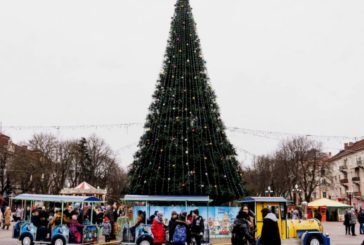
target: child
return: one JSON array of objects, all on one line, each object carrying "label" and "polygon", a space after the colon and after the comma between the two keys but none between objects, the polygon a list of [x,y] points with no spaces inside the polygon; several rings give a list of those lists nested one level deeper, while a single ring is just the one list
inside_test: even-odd
[{"label": "child", "polygon": [[109,218],[105,216],[104,218],[104,222],[102,224],[103,230],[103,234],[105,237],[105,242],[110,242],[112,228],[111,225]]},{"label": "child", "polygon": [[81,231],[80,231],[83,227],[84,226],[77,221],[78,215],[73,213],[72,218],[69,224],[70,234],[71,234],[74,241],[74,242],[79,243],[81,243],[82,237]]}]

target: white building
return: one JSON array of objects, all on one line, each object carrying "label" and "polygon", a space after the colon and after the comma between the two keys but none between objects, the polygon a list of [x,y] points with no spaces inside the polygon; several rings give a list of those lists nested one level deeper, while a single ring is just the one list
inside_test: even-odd
[{"label": "white building", "polygon": [[328,162],[330,165],[331,171],[330,184],[328,190],[328,196],[329,198],[350,204],[350,203],[356,207],[361,206],[364,199],[364,140],[353,143],[346,143],[343,150],[329,159]]}]

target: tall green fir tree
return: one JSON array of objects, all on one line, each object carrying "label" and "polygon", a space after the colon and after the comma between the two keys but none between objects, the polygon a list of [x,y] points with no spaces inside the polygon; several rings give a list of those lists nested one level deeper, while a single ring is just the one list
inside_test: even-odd
[{"label": "tall green fir tree", "polygon": [[134,156],[134,160],[129,169],[129,193],[134,194],[157,195],[208,195],[217,203],[222,203],[236,199],[243,195],[242,173],[241,168],[236,158],[236,153],[234,148],[227,138],[224,125],[222,121],[214,92],[211,88],[200,46],[200,41],[197,34],[196,27],[188,0],[178,0],[175,6],[175,13],[172,19],[170,34],[163,66],[145,124],[145,132],[141,138],[138,146],[138,150]]},{"label": "tall green fir tree", "polygon": [[79,142],[78,145],[78,150],[79,158],[78,167],[77,167],[75,172],[76,176],[76,180],[77,179],[81,182],[85,181],[89,183],[92,183],[93,177],[93,167],[91,162],[91,158],[89,154],[89,151],[87,146],[87,142],[86,138],[82,137]]}]

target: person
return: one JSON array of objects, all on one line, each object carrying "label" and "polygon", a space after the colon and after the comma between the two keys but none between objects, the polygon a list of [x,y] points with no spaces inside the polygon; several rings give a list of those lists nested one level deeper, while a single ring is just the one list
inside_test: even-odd
[{"label": "person", "polygon": [[114,221],[112,225],[112,229],[111,240],[115,240],[116,239],[116,235],[119,231],[119,229],[117,221],[119,217],[119,214],[118,205],[115,201],[112,206],[112,210],[113,220]]},{"label": "person", "polygon": [[321,222],[322,218],[321,211],[320,213],[320,208],[318,208],[315,212],[315,218]]},{"label": "person", "polygon": [[173,236],[177,221],[178,215],[176,211],[172,211],[171,216],[171,218],[168,224],[169,241],[172,242],[172,240]]},{"label": "person", "polygon": [[193,213],[192,215],[193,211],[191,209],[190,213],[185,217],[187,218],[186,223],[189,225],[191,225],[193,220]]},{"label": "person", "polygon": [[281,245],[281,242],[279,230],[277,220],[278,222],[278,220],[275,214],[271,213],[271,211],[267,208],[263,208],[262,210],[263,224],[260,241],[260,244],[265,245]]},{"label": "person", "polygon": [[350,213],[350,218],[349,223],[351,228],[351,232],[352,236],[356,236],[355,231],[355,226],[357,222],[357,217],[354,209],[352,209]]},{"label": "person", "polygon": [[3,213],[0,207],[0,227],[2,227],[3,221],[4,218]]},{"label": "person", "polygon": [[103,234],[105,238],[105,242],[110,242],[111,239],[110,238],[112,230],[112,227],[109,219],[106,215],[103,220],[102,226],[103,228]]},{"label": "person", "polygon": [[198,209],[194,209],[192,213],[193,219],[191,225],[191,232],[192,238],[194,238],[196,242],[196,245],[201,245],[201,241],[203,237],[204,233],[204,221],[202,217],[202,216],[199,215],[199,211]]},{"label": "person", "polygon": [[248,241],[251,245],[255,244],[254,234],[251,233],[250,222],[250,217],[248,213],[249,211],[247,206],[244,206],[239,212],[235,220],[233,225],[231,241],[232,245],[240,245],[247,244]]},{"label": "person", "polygon": [[160,212],[158,212],[152,223],[151,227],[151,231],[153,235],[153,244],[156,245],[162,245],[165,241],[165,229],[163,221],[163,214]]},{"label": "person", "polygon": [[343,223],[345,227],[345,233],[346,235],[350,235],[350,211],[348,210],[346,210],[344,217],[344,221]]},{"label": "person", "polygon": [[361,207],[358,215],[359,228],[359,232],[360,234],[364,234],[364,211]]},{"label": "person", "polygon": [[11,221],[11,210],[9,206],[7,206],[4,213],[4,219],[3,228],[4,230],[6,226],[7,230],[9,229]]},{"label": "person", "polygon": [[[53,217],[49,220],[49,224],[48,225],[50,229],[51,230],[52,230],[57,226],[61,224],[62,218],[62,213],[60,209],[56,208],[55,207],[55,212]],[[66,221],[65,217],[63,217],[64,222]],[[70,220],[67,219],[67,224]]]},{"label": "person", "polygon": [[251,211],[250,211],[248,206],[247,205],[243,205],[241,209],[243,218],[246,220],[249,226],[250,233],[254,234],[255,233],[255,229],[254,218],[255,214]]},{"label": "person", "polygon": [[150,224],[150,226],[153,222],[158,212],[159,211],[156,211],[148,218],[147,223],[148,224]]},{"label": "person", "polygon": [[104,214],[101,208],[102,207],[98,207],[96,210],[96,224],[98,225],[102,224],[103,220]]},{"label": "person", "polygon": [[294,220],[299,219],[299,212],[297,208],[295,208],[292,213],[292,219]]},{"label": "person", "polygon": [[74,208],[71,204],[69,205],[68,205],[66,210],[63,211],[63,219],[64,223],[68,224],[71,220],[72,219],[72,215],[75,213]]},{"label": "person", "polygon": [[145,212],[141,210],[138,210],[137,213],[137,220],[134,226],[130,227],[130,231],[133,237],[135,238],[135,235],[136,229],[139,225],[144,224],[145,224]]},{"label": "person", "polygon": [[15,213],[14,221],[16,222],[23,219],[23,217],[24,209],[20,207],[17,207]]},{"label": "person", "polygon": [[[76,213],[72,215],[69,225],[69,229],[71,237],[69,238],[73,241],[71,242],[80,243],[81,243],[82,237],[82,235],[81,230],[83,229],[83,225],[78,222],[78,216]],[[72,240],[71,238],[72,236]]]},{"label": "person", "polygon": [[180,213],[182,214],[178,215],[175,225],[175,227],[172,238],[172,244],[175,245],[181,245],[190,244],[191,239],[191,235],[190,230],[186,222],[186,213]]}]

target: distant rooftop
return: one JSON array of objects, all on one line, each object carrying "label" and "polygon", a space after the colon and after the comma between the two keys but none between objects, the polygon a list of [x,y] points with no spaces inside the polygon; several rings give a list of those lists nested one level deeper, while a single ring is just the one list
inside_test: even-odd
[{"label": "distant rooftop", "polygon": [[341,158],[364,150],[364,139],[356,142],[352,142],[346,143],[344,145],[344,149],[329,159],[328,162],[331,162],[337,160]]}]

